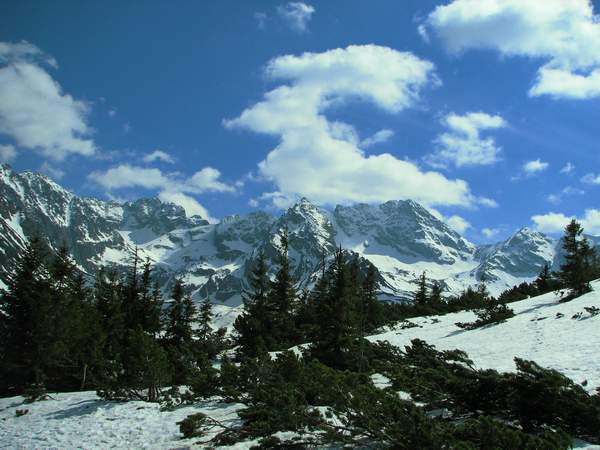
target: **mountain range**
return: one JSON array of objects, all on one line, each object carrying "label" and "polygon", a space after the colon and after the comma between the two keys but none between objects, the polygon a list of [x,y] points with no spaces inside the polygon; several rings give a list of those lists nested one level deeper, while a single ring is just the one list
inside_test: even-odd
[{"label": "mountain range", "polygon": [[299,289],[311,286],[322,269],[323,260],[330,258],[337,247],[341,246],[366,266],[367,260],[377,268],[380,284],[380,298],[394,300],[409,298],[419,275],[425,270],[429,279],[440,280],[447,294],[457,293],[485,277],[493,295],[520,282],[533,280],[546,262],[555,268],[560,262],[560,246],[557,240],[529,228],[522,228],[507,239],[492,245],[475,246],[422,206],[411,200],[390,201],[380,204],[360,204],[324,209],[303,198],[278,216],[261,211],[226,217],[216,224],[198,216],[188,217],[182,207],[156,198],[146,198],[129,202],[105,201],[77,196],[44,175],[27,171],[18,173],[5,164],[0,170],[0,286],[6,283],[6,276],[14,267],[15,259],[31,236],[41,235],[54,250],[64,243],[69,247],[78,266],[88,274],[93,274],[102,266],[125,267],[135,247],[143,258],[149,258],[162,285],[167,289],[176,277],[182,277],[196,300],[206,298],[232,306],[239,304],[254,259],[259,251],[264,251],[269,260],[276,261],[280,230],[288,228],[290,240],[289,252]]}]

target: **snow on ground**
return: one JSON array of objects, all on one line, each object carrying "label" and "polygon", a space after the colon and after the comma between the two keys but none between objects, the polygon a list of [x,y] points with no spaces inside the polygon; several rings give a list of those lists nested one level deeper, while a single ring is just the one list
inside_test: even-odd
[{"label": "snow on ground", "polygon": [[[515,371],[514,356],[533,360],[545,367],[557,369],[577,382],[588,381],[586,389],[591,392],[600,384],[600,360],[596,357],[600,344],[600,315],[593,316],[583,308],[593,306],[600,307],[600,280],[591,284],[595,291],[566,303],[559,303],[560,295],[552,293],[510,304],[517,315],[503,323],[472,330],[461,330],[454,323],[471,321],[476,318],[473,312],[462,312],[444,315],[409,319],[419,327],[401,329],[399,325],[380,334],[369,337],[372,341],[385,340],[402,347],[415,338],[420,338],[440,349],[463,349],[478,367],[509,371]],[[201,412],[229,424],[237,420],[236,412],[242,405],[207,401],[170,411],[160,411],[160,405],[138,401],[125,403],[108,402],[101,400],[92,392],[52,394],[54,399],[25,405],[22,397],[0,399],[0,449],[61,449],[65,448],[112,449],[144,448],[149,449],[179,449],[202,448],[201,439],[182,440],[176,423],[192,413]],[[224,306],[216,310],[214,325],[230,327],[241,308],[229,308]],[[373,381],[380,387],[386,386],[389,381],[380,374],[374,374]],[[600,447],[577,441],[575,448],[596,449]],[[16,417],[16,409],[29,409],[28,413],[21,417]],[[246,442],[229,448],[249,448],[253,443]]]},{"label": "snow on ground", "polygon": [[[441,350],[456,349],[465,350],[478,368],[491,368],[501,371],[515,371],[515,365],[513,360],[515,356],[537,362],[541,366],[558,370],[577,382],[588,381],[586,389],[591,392],[600,385],[600,360],[597,356],[600,345],[600,315],[592,317],[584,308],[593,306],[600,307],[600,280],[591,285],[596,290],[566,303],[559,303],[560,296],[555,292],[509,304],[517,315],[503,323],[488,326],[473,330],[463,330],[456,326],[455,322],[470,322],[476,319],[475,313],[467,311],[445,315],[408,319],[419,327],[402,329],[398,326],[383,333],[368,338],[373,341],[388,341],[394,345],[403,347],[415,338],[421,339]],[[572,317],[580,312],[581,316],[575,319]]]},{"label": "snow on ground", "polygon": [[[237,420],[236,411],[242,406],[238,404],[227,404],[212,402],[202,402],[197,405],[183,407],[170,412],[161,410],[159,404],[136,401],[120,403],[100,400],[94,392],[69,393],[52,394],[53,399],[29,404],[23,404],[23,397],[16,397],[0,399],[0,449],[7,449],[168,449],[190,449],[201,440],[197,438],[182,440],[177,422],[194,413],[201,412],[226,423]],[[30,410],[27,414],[16,418],[16,410]]]}]

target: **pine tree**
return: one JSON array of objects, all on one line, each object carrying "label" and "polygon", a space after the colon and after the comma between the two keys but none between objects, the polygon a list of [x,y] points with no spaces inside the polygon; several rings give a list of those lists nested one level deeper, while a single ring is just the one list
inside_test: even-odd
[{"label": "pine tree", "polygon": [[272,337],[271,341],[274,345],[268,350],[280,350],[288,347],[294,343],[297,336],[297,332],[294,325],[293,314],[294,302],[296,297],[296,293],[292,276],[288,252],[289,252],[289,236],[287,228],[284,228],[279,236],[280,244],[278,259],[278,269],[268,294],[269,314],[271,314],[273,321]]},{"label": "pine tree", "polygon": [[559,281],[555,279],[554,275],[551,271],[549,264],[545,263],[537,278],[534,282],[535,286],[540,294],[543,294],[555,290],[559,288]]},{"label": "pine tree", "polygon": [[190,296],[185,294],[182,279],[176,279],[171,296],[172,298],[167,314],[167,321],[165,329],[165,344],[168,351],[169,357],[174,373],[174,382],[177,384],[184,384],[189,380],[192,373],[195,362],[194,346],[192,324],[195,320],[196,313],[196,309]]},{"label": "pine tree", "polygon": [[125,334],[125,320],[120,295],[122,291],[118,274],[113,270],[108,270],[101,268],[96,276],[93,291],[94,303],[100,331],[100,337],[101,357],[99,370],[101,379],[105,380],[115,379],[120,370],[121,364],[120,358],[123,347],[123,337]]},{"label": "pine tree", "polygon": [[441,310],[443,304],[443,300],[442,296],[443,290],[442,286],[440,282],[436,280],[432,284],[429,298],[429,302],[433,308],[438,309],[436,310]]},{"label": "pine tree", "polygon": [[364,322],[364,331],[373,331],[384,322],[382,307],[377,297],[377,290],[378,286],[377,275],[377,271],[373,264],[369,264],[366,275],[362,284],[362,314]]},{"label": "pine tree", "polygon": [[426,305],[428,297],[427,288],[427,283],[426,272],[423,272],[419,279],[418,283],[418,287],[414,297],[415,304],[423,306]]},{"label": "pine tree", "polygon": [[244,312],[234,321],[234,328],[236,332],[236,337],[235,339],[241,353],[250,356],[255,356],[258,352],[260,347],[266,347],[265,339],[270,335],[273,325],[271,322],[271,313],[268,309],[268,298],[270,283],[266,262],[266,258],[263,252],[260,252],[257,257],[252,271],[249,277],[250,290],[244,292],[242,295],[244,306]]},{"label": "pine tree", "polygon": [[318,325],[311,349],[312,354],[325,364],[338,368],[348,367],[350,356],[348,352],[358,336],[360,325],[356,322],[355,307],[356,293],[359,287],[352,284],[349,267],[346,262],[344,253],[340,248],[335,254],[334,259],[327,272],[327,276],[330,280],[328,284],[329,288],[322,298],[317,299],[316,306],[316,316]]},{"label": "pine tree", "polygon": [[159,400],[162,388],[171,381],[171,371],[166,353],[155,338],[147,333],[138,325],[137,329],[128,331],[123,359],[124,370],[115,397],[136,398],[153,402]]},{"label": "pine tree", "polygon": [[226,329],[224,328],[214,331],[211,324],[213,317],[213,305],[207,297],[202,303],[200,307],[198,327],[196,331],[198,349],[198,353],[204,355],[205,358],[210,360],[216,357],[223,347],[225,343],[225,339]]},{"label": "pine tree", "polygon": [[2,324],[3,338],[1,343],[3,360],[1,365],[0,390],[5,395],[22,392],[24,387],[33,383],[40,384],[44,383],[43,362],[42,358],[46,349],[43,339],[50,331],[44,329],[45,321],[43,315],[47,312],[48,294],[50,286],[45,262],[46,252],[45,246],[39,238],[35,237],[30,240],[17,262],[15,271],[9,277],[7,290],[0,299],[0,320]]},{"label": "pine tree", "polygon": [[155,335],[159,332],[161,325],[161,319],[162,299],[158,285],[152,282],[152,267],[149,257],[144,263],[140,280],[138,293],[134,310],[136,310],[139,317],[139,323],[145,331]]},{"label": "pine tree", "polygon": [[565,287],[570,290],[570,296],[575,297],[582,295],[590,290],[589,284],[591,269],[589,262],[595,251],[590,247],[586,238],[582,237],[583,229],[579,223],[574,219],[565,227],[565,233],[562,239],[562,244],[564,252],[564,262],[561,266],[561,270],[559,276]]}]

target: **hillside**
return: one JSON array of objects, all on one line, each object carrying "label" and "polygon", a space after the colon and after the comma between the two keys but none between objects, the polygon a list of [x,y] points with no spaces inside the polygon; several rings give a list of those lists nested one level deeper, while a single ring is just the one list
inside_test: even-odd
[{"label": "hillside", "polygon": [[[593,291],[568,303],[559,303],[560,293],[551,293],[510,304],[517,315],[503,323],[474,330],[462,330],[455,326],[455,322],[473,320],[473,312],[466,312],[410,319],[417,327],[403,329],[402,323],[368,338],[373,341],[386,340],[397,346],[403,346],[417,337],[441,349],[463,349],[479,368],[492,368],[501,371],[514,371],[514,356],[534,360],[544,367],[556,369],[579,383],[585,382],[585,389],[592,393],[600,384],[600,364],[595,356],[600,345],[600,335],[597,331],[600,323],[600,315],[592,316],[584,308],[600,305],[600,280],[592,283]],[[22,397],[0,399],[0,448],[35,448],[44,447],[75,448],[81,445],[81,436],[85,435],[86,448],[192,448],[195,440],[181,440],[176,423],[193,412],[202,412],[225,423],[235,423],[240,404],[221,404],[217,398],[168,412],[160,411],[158,405],[139,401],[116,403],[99,400],[93,392],[55,394],[51,400],[24,405]],[[578,442],[576,448],[596,449],[600,447]],[[15,417],[16,409],[29,409],[28,415]],[[249,448],[249,442],[223,448]]]}]

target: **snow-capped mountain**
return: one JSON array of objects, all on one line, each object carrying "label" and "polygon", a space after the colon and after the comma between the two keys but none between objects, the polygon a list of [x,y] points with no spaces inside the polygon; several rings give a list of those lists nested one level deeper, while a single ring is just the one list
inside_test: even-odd
[{"label": "snow-capped mountain", "polygon": [[288,228],[290,240],[290,255],[300,288],[309,286],[320,272],[324,259],[330,258],[338,245],[355,254],[363,264],[369,261],[379,270],[382,298],[404,298],[414,290],[417,277],[425,270],[429,278],[440,280],[449,292],[455,293],[477,282],[484,274],[492,292],[497,293],[517,283],[535,278],[545,263],[554,264],[559,256],[557,241],[525,227],[503,242],[478,248],[457,233],[419,204],[411,200],[391,201],[378,205],[337,206],[332,210],[323,209],[303,198],[278,217],[262,212],[227,217],[215,225],[198,216],[188,217],[180,206],[153,198],[123,203],[78,197],[43,175],[30,172],[18,173],[3,165],[0,170],[0,281],[14,268],[15,258],[28,239],[39,234],[55,249],[64,243],[69,246],[79,267],[91,275],[102,265],[124,267],[136,246],[142,258],[150,258],[160,279],[167,288],[175,276],[182,277],[197,299],[208,297],[232,305],[238,304],[257,251],[263,251],[272,262],[276,260],[280,229]]}]

